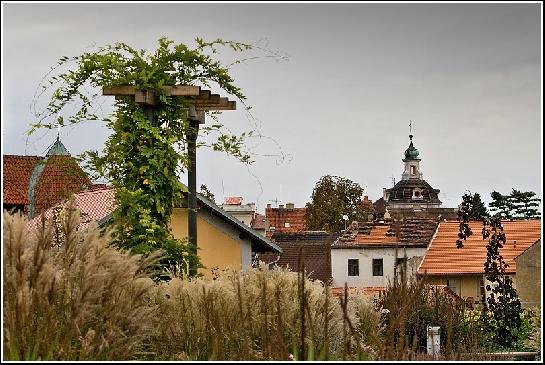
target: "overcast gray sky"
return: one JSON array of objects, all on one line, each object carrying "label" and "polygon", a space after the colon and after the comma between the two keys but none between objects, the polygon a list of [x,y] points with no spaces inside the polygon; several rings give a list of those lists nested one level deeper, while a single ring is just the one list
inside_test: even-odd
[{"label": "overcast gray sky", "polygon": [[[260,211],[275,197],[302,206],[308,201],[317,180],[327,174],[343,176],[363,185],[372,201],[382,197],[382,190],[401,178],[403,153],[409,143],[409,120],[413,120],[414,145],[420,150],[423,178],[440,191],[440,198],[447,207],[457,206],[464,191],[478,192],[488,201],[491,190],[507,193],[513,188],[534,191],[542,197],[541,46],[541,4],[216,4],[127,4],[3,4],[2,85],[2,149],[4,154],[42,155],[54,141],[57,131],[39,132],[26,140],[25,132],[33,117],[29,107],[38,84],[46,72],[62,56],[73,56],[89,50],[89,46],[123,41],[137,48],[154,49],[160,36],[191,45],[195,37],[254,42],[288,54],[289,61],[261,59],[238,66],[232,71],[237,84],[242,87],[265,136],[275,140],[290,158],[280,162],[276,157],[257,156],[253,165],[249,167],[219,153],[203,149],[198,152],[198,185],[205,183],[220,201],[223,196],[243,196],[246,202],[256,202]],[[74,156],[88,149],[102,149],[109,132],[102,124],[88,122],[80,126],[62,128],[61,139]],[[244,111],[224,112],[220,120],[235,131],[248,129],[250,125]],[[277,154],[281,151],[271,140],[262,139],[257,151],[267,154]]]}]

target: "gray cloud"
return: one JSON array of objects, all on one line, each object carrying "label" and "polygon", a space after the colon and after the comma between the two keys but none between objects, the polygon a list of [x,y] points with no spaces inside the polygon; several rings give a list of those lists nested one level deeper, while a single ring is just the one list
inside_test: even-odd
[{"label": "gray cloud", "polygon": [[[423,177],[433,186],[441,190],[440,197],[446,206],[456,206],[465,190],[477,191],[486,198],[493,189],[507,193],[512,188],[536,191],[541,197],[541,81],[540,4],[120,4],[3,4],[3,154],[41,154],[54,139],[56,131],[32,135],[27,146],[24,133],[32,117],[29,108],[36,86],[47,71],[62,55],[76,55],[87,50],[89,46],[124,41],[138,48],[154,49],[158,38],[164,35],[178,42],[191,43],[195,37],[210,39],[220,38],[262,43],[291,55],[289,61],[280,63],[265,59],[238,66],[233,73],[260,121],[263,134],[276,140],[284,152],[292,156],[291,162],[279,164],[274,157],[258,157],[251,167],[242,166],[232,158],[206,150],[199,151],[198,183],[206,183],[216,195],[241,195],[263,208],[269,200],[280,197],[301,207],[308,200],[315,182],[324,174],[335,174],[347,177],[367,187],[370,198],[374,200],[381,196],[383,187],[390,187],[392,178],[399,180],[402,168],[401,156],[408,143],[408,120],[414,120],[415,146],[421,150]],[[110,131],[94,122],[80,126],[64,128],[60,135],[72,154],[102,147]],[[250,126],[243,111],[222,114],[222,121],[236,131]],[[279,153],[276,145],[269,140],[262,140],[257,150],[262,153]]]}]

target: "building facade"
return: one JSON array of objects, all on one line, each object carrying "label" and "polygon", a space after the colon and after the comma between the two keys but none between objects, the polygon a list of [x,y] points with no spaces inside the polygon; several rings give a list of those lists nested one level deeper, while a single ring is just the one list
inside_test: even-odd
[{"label": "building facade", "polygon": [[[422,276],[428,284],[445,285],[469,303],[477,304],[487,297],[486,285],[491,284],[484,278],[484,265],[486,261],[488,240],[484,240],[481,234],[482,222],[474,221],[469,223],[473,234],[466,239],[462,248],[456,248],[456,240],[458,239],[459,221],[442,221],[439,225],[437,232],[429,246],[424,258],[418,270],[418,275]],[[518,220],[516,221],[502,221],[503,229],[506,236],[506,243],[500,252],[508,266],[505,273],[512,278],[517,289],[522,281],[518,278],[518,267],[515,258],[541,238],[541,220]]]}]

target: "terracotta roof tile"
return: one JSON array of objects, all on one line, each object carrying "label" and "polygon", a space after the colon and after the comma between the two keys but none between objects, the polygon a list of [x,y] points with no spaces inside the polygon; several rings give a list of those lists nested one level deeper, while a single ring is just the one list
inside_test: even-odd
[{"label": "terracotta roof tile", "polygon": [[244,197],[226,197],[225,196],[223,205],[241,205],[243,198]]},{"label": "terracotta roof tile", "polygon": [[74,193],[90,187],[92,183],[89,178],[79,166],[74,158],[67,156],[51,156],[48,160],[38,182],[36,189],[36,208],[35,213],[39,214],[44,210],[52,206],[61,202],[69,197]]},{"label": "terracotta roof tile", "polygon": [[[456,221],[445,221],[440,223],[438,231],[431,244],[418,271],[419,274],[437,275],[444,274],[483,274],[483,266],[486,260],[486,246],[489,240],[482,240],[481,230],[483,226],[481,222],[470,222],[473,233],[464,243],[464,248],[456,249],[456,242],[460,223]],[[505,246],[500,251],[508,266],[507,273],[516,273],[516,265],[514,258],[541,238],[541,220],[524,220],[522,221],[506,221],[502,222],[507,241]]]},{"label": "terracotta roof tile", "polygon": [[[99,221],[112,213],[115,207],[114,192],[113,188],[109,187],[105,188],[82,192],[74,194],[74,200],[75,208],[81,212],[80,223],[77,229],[85,229],[93,221]],[[44,215],[47,220],[53,217],[54,211],[59,208],[63,209],[67,207],[69,199],[46,210]],[[42,220],[41,216],[38,216],[29,222],[30,226],[36,226]]]},{"label": "terracotta roof tile", "polygon": [[3,204],[29,205],[31,203],[28,197],[30,180],[33,171],[39,162],[46,161],[45,165],[37,183],[35,187],[35,214],[40,214],[43,210],[61,202],[73,193],[93,185],[88,177],[79,166],[74,158],[69,156],[51,156],[46,160],[43,157],[31,156],[3,155]]},{"label": "terracotta roof tile", "polygon": [[422,218],[410,218],[399,221],[399,237],[396,237],[397,233],[397,223],[393,222],[384,223],[376,222],[369,222],[358,224],[357,228],[348,229],[342,233],[338,240],[334,243],[333,248],[340,247],[346,247],[362,245],[368,246],[369,245],[395,245],[404,246],[427,245],[431,240],[436,230],[438,222],[434,219]]},{"label": "terracotta roof tile", "polygon": [[250,225],[252,229],[262,230],[267,229],[267,223],[266,216],[258,213],[256,213],[253,218]]},{"label": "terracotta roof tile", "polygon": [[30,203],[28,199],[28,185],[31,174],[37,162],[43,159],[43,157],[33,156],[3,155],[3,204],[26,205]]},{"label": "terracotta roof tile", "polygon": [[265,213],[266,217],[269,222],[269,226],[270,228],[274,227],[274,232],[300,232],[306,230],[305,214],[306,208],[266,208]]}]

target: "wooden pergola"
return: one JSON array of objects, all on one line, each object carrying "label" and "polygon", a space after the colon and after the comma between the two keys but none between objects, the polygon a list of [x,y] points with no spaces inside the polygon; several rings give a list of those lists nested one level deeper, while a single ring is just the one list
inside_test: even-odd
[{"label": "wooden pergola", "polygon": [[[189,108],[188,117],[191,133],[188,134],[188,154],[190,163],[188,170],[188,188],[189,192],[188,201],[188,242],[190,253],[192,253],[193,257],[197,257],[197,202],[196,179],[196,142],[198,134],[199,125],[205,123],[205,111],[212,111],[236,110],[236,102],[228,99],[217,94],[213,94],[208,90],[202,90],[200,86],[184,85],[178,85],[174,86],[164,86],[163,89],[168,96],[183,97],[187,103]],[[107,88],[103,88],[103,95],[108,96],[114,96],[118,99],[129,96],[134,97],[135,102],[141,105],[150,121],[154,122],[154,111],[157,103],[155,91],[142,89],[138,89],[134,86],[127,85]],[[197,273],[197,263],[194,259],[189,262],[189,276],[194,277]]]}]

